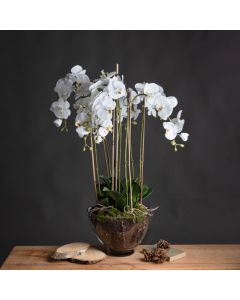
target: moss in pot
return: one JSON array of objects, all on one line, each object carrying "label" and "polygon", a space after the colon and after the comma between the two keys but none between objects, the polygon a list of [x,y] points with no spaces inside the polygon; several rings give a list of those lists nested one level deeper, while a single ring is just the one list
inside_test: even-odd
[{"label": "moss in pot", "polygon": [[[142,204],[140,200],[141,190],[138,180],[132,180],[133,189],[132,194],[133,207],[132,211],[128,204],[129,198],[129,185],[126,179],[123,179],[119,184],[119,192],[113,192],[110,190],[111,186],[111,178],[101,176],[101,184],[97,186],[98,194],[98,205],[89,208],[89,216],[94,226],[98,238],[103,244],[110,255],[128,255],[132,253],[135,247],[141,243],[149,227],[150,216],[152,215],[152,211]],[[143,199],[150,195],[152,191],[148,186],[144,186],[142,198]]]}]

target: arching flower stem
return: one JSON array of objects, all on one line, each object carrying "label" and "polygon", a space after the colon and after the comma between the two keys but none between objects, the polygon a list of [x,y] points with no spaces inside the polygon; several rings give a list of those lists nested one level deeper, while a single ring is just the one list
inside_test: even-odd
[{"label": "arching flower stem", "polygon": [[97,203],[98,203],[97,189],[96,174],[95,161],[94,154],[94,150],[93,141],[92,132],[90,135],[90,140],[91,146],[90,151],[91,149],[91,156],[92,168],[93,182],[95,194]]}]

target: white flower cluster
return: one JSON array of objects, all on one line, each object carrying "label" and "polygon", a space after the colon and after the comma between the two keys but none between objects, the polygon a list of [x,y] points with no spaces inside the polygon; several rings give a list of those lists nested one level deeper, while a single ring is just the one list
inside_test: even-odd
[{"label": "white flower cluster", "polygon": [[173,141],[178,136],[185,142],[188,138],[188,134],[182,132],[184,121],[180,119],[182,111],[179,111],[176,118],[170,119],[171,114],[178,103],[176,98],[171,96],[167,97],[164,92],[162,87],[154,83],[137,83],[135,86],[136,91],[130,88],[127,90],[122,78],[114,72],[109,73],[101,72],[100,78],[91,82],[85,71],[81,66],[77,65],[72,68],[70,73],[65,76],[65,78],[59,79],[56,85],[55,90],[59,97],[58,101],[53,102],[50,109],[57,118],[53,123],[59,128],[62,124],[62,120],[67,120],[71,113],[68,100],[73,92],[75,101],[73,107],[76,111],[75,123],[77,132],[80,137],[85,139],[92,132],[96,143],[100,143],[112,131],[113,125],[112,120],[113,112],[118,104],[120,112],[120,122],[127,118],[129,103],[131,106],[131,118],[135,121],[138,117],[141,111],[138,106],[144,103],[149,116],[158,117],[164,121],[163,126],[166,131],[165,135],[167,139]]},{"label": "white flower cluster", "polygon": [[148,115],[151,116],[151,115],[155,117],[159,116],[161,120],[165,121],[169,119],[169,122],[163,122],[163,126],[166,131],[165,136],[168,140],[174,140],[178,134],[183,141],[187,141],[189,134],[187,133],[182,133],[181,134],[185,120],[180,120],[182,111],[179,111],[177,117],[171,120],[170,117],[172,115],[173,109],[177,106],[178,102],[176,98],[172,96],[167,97],[164,92],[162,87],[154,83],[139,83],[135,85],[136,90],[142,95],[145,100],[145,105],[148,110]]}]

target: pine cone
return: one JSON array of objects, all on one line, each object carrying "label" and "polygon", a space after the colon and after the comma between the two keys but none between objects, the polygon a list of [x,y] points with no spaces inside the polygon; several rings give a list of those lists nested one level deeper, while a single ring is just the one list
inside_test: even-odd
[{"label": "pine cone", "polygon": [[149,262],[151,262],[153,258],[154,254],[153,251],[146,249],[143,250],[144,257],[144,261]]},{"label": "pine cone", "polygon": [[143,251],[144,257],[144,261],[148,262],[163,263],[165,261],[169,261],[170,259],[168,255],[166,250],[158,248],[156,248],[152,250],[144,249]]},{"label": "pine cone", "polygon": [[154,256],[152,260],[153,261],[156,263],[163,263],[165,261],[169,261],[170,259],[168,255],[166,250],[164,249],[156,248],[154,251]]},{"label": "pine cone", "polygon": [[168,249],[170,245],[170,243],[165,240],[161,239],[160,239],[157,244],[157,248],[164,249]]}]

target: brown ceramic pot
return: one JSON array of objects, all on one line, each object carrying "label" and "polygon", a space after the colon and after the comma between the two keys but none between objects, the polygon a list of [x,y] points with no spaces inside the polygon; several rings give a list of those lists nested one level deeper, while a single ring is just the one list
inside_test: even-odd
[{"label": "brown ceramic pot", "polygon": [[143,219],[141,221],[137,221],[129,220],[125,218],[118,218],[114,217],[103,221],[99,221],[94,214],[90,214],[90,218],[95,228],[96,233],[99,239],[104,245],[109,253],[112,255],[128,255],[134,252],[134,248],[141,243],[148,229],[149,223],[149,216],[147,216]]}]

